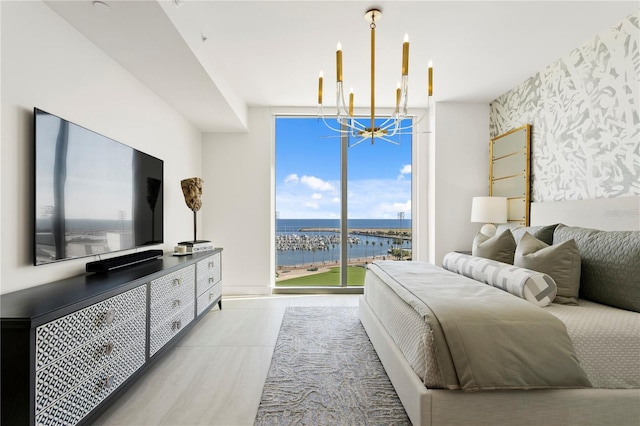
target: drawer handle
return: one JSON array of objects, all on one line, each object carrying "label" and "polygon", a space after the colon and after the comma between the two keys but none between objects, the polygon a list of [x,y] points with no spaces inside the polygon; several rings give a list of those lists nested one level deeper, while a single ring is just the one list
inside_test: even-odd
[{"label": "drawer handle", "polygon": [[172,325],[172,330],[175,331],[180,329],[182,325],[181,322],[181,320],[175,320]]},{"label": "drawer handle", "polygon": [[209,293],[209,300],[211,300],[215,298],[215,294],[213,293]]},{"label": "drawer handle", "polygon": [[113,386],[114,382],[114,376],[111,374],[110,374],[106,376],[103,381],[103,386],[105,389],[110,387]]},{"label": "drawer handle", "polygon": [[115,308],[110,308],[105,312],[104,317],[104,323],[108,324],[108,325],[112,323],[114,321],[115,317],[115,312],[116,314]]},{"label": "drawer handle", "polygon": [[179,299],[177,299],[173,301],[173,308],[180,307],[181,305],[181,300]]},{"label": "drawer handle", "polygon": [[175,278],[173,281],[173,285],[176,286],[180,286],[182,283],[182,279],[180,278]]},{"label": "drawer handle", "polygon": [[214,278],[212,277],[211,276],[208,280],[209,283],[213,283],[214,282]]},{"label": "drawer handle", "polygon": [[106,356],[110,356],[111,355],[113,351],[115,346],[113,342],[107,342],[104,346],[104,352]]},{"label": "drawer handle", "polygon": [[208,267],[211,268],[213,268],[215,266],[215,262],[213,261],[209,261],[208,263]]}]

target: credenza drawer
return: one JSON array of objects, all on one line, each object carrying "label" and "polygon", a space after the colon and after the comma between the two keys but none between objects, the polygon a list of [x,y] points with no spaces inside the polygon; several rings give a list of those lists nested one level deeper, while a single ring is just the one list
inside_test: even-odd
[{"label": "credenza drawer", "polygon": [[192,281],[173,289],[159,301],[155,302],[151,307],[151,313],[150,320],[151,328],[155,327],[159,324],[165,322],[167,318],[173,315],[188,305],[194,303],[194,294],[195,296],[194,282]]},{"label": "credenza drawer", "polygon": [[124,382],[145,363],[145,344],[138,344],[127,351],[86,380],[36,415],[36,426],[64,426],[76,424]]},{"label": "credenza drawer", "polygon": [[66,393],[94,374],[100,368],[118,358],[136,346],[145,345],[146,327],[146,313],[143,311],[129,321],[113,329],[36,372],[36,414]]},{"label": "credenza drawer", "polygon": [[212,271],[217,268],[219,269],[221,266],[221,253],[217,253],[205,259],[201,260],[202,261],[197,262],[197,270],[198,278],[203,277],[208,271]]},{"label": "credenza drawer", "polygon": [[159,302],[170,297],[186,288],[190,288],[193,290],[195,283],[195,264],[188,267],[163,276],[150,282],[151,289],[151,306],[153,306]]},{"label": "credenza drawer", "polygon": [[144,285],[105,300],[96,304],[40,326],[36,330],[36,370],[40,369],[78,347],[94,339],[98,336],[120,325],[133,316],[146,310],[146,287]]},{"label": "credenza drawer", "polygon": [[151,322],[151,331],[149,345],[149,354],[152,356],[176,335],[195,318],[194,305],[193,301],[184,307],[170,317],[159,323]]},{"label": "credenza drawer", "polygon": [[203,277],[198,276],[197,285],[197,295],[199,296],[202,294],[212,286],[220,282],[221,280],[221,268],[216,268],[210,271],[207,271],[207,274]]},{"label": "credenza drawer", "polygon": [[197,301],[197,315],[199,315],[203,312],[213,303],[221,297],[222,291],[222,284],[223,283],[219,282],[212,286],[200,295],[198,296]]}]

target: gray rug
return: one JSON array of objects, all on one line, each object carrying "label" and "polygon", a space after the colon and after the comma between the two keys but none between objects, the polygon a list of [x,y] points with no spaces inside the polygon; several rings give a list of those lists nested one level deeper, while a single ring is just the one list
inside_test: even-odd
[{"label": "gray rug", "polygon": [[397,395],[357,315],[357,308],[311,307],[288,307],[285,312],[254,425],[407,425],[411,424]]}]

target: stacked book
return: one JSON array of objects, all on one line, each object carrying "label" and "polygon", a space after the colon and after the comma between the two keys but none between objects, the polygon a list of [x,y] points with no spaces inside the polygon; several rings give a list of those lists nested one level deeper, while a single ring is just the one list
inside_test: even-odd
[{"label": "stacked book", "polygon": [[195,253],[204,251],[213,250],[214,246],[212,242],[208,241],[198,241],[194,242],[182,242],[178,244],[185,245],[188,253]]}]

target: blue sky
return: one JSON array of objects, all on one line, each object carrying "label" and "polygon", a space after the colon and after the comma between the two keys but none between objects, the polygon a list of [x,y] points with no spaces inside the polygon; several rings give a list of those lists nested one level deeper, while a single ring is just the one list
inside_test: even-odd
[{"label": "blue sky", "polygon": [[[276,122],[276,208],[281,219],[340,218],[340,138],[315,117],[277,117]],[[406,219],[411,217],[411,135],[402,135],[399,145],[377,140],[373,146],[368,140],[348,149],[349,170],[348,189],[349,219],[395,219],[400,211],[404,211]]]}]

